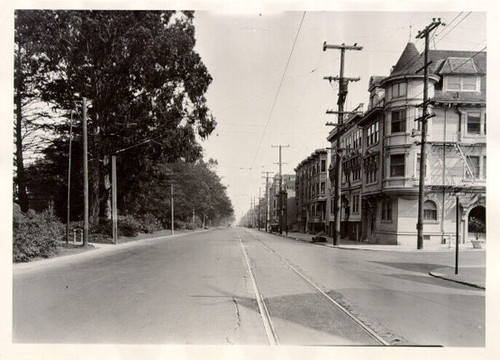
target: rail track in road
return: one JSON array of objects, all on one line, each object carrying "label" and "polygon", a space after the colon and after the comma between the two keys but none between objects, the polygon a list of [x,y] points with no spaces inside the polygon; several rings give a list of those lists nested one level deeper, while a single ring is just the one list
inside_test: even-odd
[{"label": "rail track in road", "polygon": [[[268,252],[281,263],[297,277],[316,293],[321,295],[331,307],[341,311],[349,320],[350,326],[359,328],[373,340],[375,346],[386,346],[391,344],[379,335],[343,306],[329,295],[322,289],[311,279],[261,240],[257,236],[255,238],[263,247]],[[266,333],[268,341],[270,345],[278,345],[280,342],[277,330],[273,323],[273,319],[266,304],[266,299],[261,293],[257,284],[248,253],[239,229],[238,228],[237,234],[246,262],[260,312]]]}]

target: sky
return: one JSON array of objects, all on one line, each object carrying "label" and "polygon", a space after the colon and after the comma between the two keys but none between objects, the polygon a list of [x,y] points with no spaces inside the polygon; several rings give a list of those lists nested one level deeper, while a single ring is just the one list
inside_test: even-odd
[{"label": "sky", "polygon": [[335,115],[325,115],[326,109],[337,109],[338,84],[323,80],[323,76],[338,76],[340,67],[340,50],[323,50],[323,43],[363,46],[362,51],[346,51],[344,76],[360,77],[360,81],[350,83],[345,109],[350,111],[361,103],[368,104],[368,82],[372,75],[388,76],[408,42],[414,42],[419,51],[423,51],[424,41],[416,38],[417,33],[431,23],[432,18],[440,18],[445,25],[436,29],[430,43],[430,49],[447,50],[487,51],[486,13],[477,11],[401,12],[369,11],[246,11],[242,14],[212,11],[195,12],[196,48],[214,79],[207,94],[208,105],[218,124],[215,131],[208,140],[203,142],[206,158],[218,159],[218,174],[222,177],[234,206],[237,220],[249,209],[251,198],[259,196],[259,186],[263,197],[265,190],[264,171],[278,173],[278,149],[271,146],[281,145],[290,146],[282,149],[283,174],[294,173],[294,168],[316,149],[330,146],[326,139],[331,127],[324,126],[327,121],[335,121]]}]

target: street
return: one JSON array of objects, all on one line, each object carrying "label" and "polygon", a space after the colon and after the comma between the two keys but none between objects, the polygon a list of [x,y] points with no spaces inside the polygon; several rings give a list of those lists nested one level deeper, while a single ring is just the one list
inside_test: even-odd
[{"label": "street", "polygon": [[[454,254],[447,252],[404,253],[400,252],[332,249],[245,228],[232,228],[199,232],[177,237],[167,237],[94,256],[70,259],[58,265],[42,266],[29,270],[14,267],[13,298],[13,341],[19,343],[115,343],[138,344],[243,344],[346,345],[409,345],[479,347],[485,345],[485,291],[428,276],[429,271],[450,264]],[[485,253],[468,252],[461,255],[462,264],[474,263],[477,257],[484,257]]]}]

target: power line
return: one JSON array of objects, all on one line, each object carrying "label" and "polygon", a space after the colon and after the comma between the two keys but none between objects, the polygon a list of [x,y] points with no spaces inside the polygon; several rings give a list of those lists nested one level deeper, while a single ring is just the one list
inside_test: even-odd
[{"label": "power line", "polygon": [[[449,22],[448,21],[448,26],[451,26],[455,20],[463,14],[463,12],[460,12],[458,15]],[[439,32],[437,31],[432,35],[436,36],[440,36],[439,35],[447,30],[447,28],[443,28],[443,30]]]},{"label": "power line", "polygon": [[274,100],[272,107],[265,126],[264,130],[260,139],[258,147],[253,161],[251,167],[253,168],[262,144],[266,131],[274,110],[280,91],[292,56],[301,28],[307,11],[304,11],[297,31],[286,65],[276,94]]},{"label": "power line", "polygon": [[[469,12],[457,23],[451,28],[441,37],[440,37],[438,41],[436,41],[436,45],[438,43],[452,31],[461,23],[473,12]],[[443,32],[445,31],[443,30],[439,35]],[[436,33],[435,36],[438,36]]]}]

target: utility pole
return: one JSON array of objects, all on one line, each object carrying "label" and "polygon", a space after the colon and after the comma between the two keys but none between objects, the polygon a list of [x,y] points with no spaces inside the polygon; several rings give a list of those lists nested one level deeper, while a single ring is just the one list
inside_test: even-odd
[{"label": "utility pole", "polygon": [[112,233],[113,243],[116,244],[117,242],[118,233],[117,216],[117,185],[116,162],[116,155],[112,155],[111,160],[113,161],[111,162],[112,168]]},{"label": "utility pole", "polygon": [[258,221],[257,218],[257,213],[256,209],[257,205],[256,204],[256,199],[254,195],[253,200],[253,215],[254,213],[253,222],[253,227],[256,227]]},{"label": "utility pole", "polygon": [[279,165],[279,193],[278,197],[279,211],[279,233],[282,234],[283,228],[283,216],[282,195],[282,148],[285,147],[285,148],[290,146],[288,145],[271,145],[271,147],[275,148],[279,148],[279,163],[275,163]]},{"label": "utility pole", "polygon": [[253,209],[253,197],[251,197],[250,200],[250,226],[252,229],[253,225],[254,216]]},{"label": "utility pole", "polygon": [[262,172],[262,173],[267,175],[265,176],[266,182],[266,188],[265,192],[266,202],[265,223],[265,229],[267,232],[268,228],[269,209],[269,188],[268,184],[269,174],[272,172]]},{"label": "utility pole", "polygon": [[[423,102],[421,105],[423,108],[423,112],[420,121],[422,122],[421,131],[421,144],[419,178],[418,212],[417,227],[417,249],[423,249],[423,212],[425,177],[426,153],[425,149],[427,132],[427,120],[431,117],[428,113],[428,106],[430,102],[428,98],[428,80],[429,76],[428,69],[430,62],[428,62],[429,40],[429,34],[438,27],[441,23],[440,19],[437,20],[434,18],[431,24],[427,26],[424,30],[418,32],[416,38],[425,39],[424,62],[423,71],[424,69],[424,81]],[[421,72],[422,68],[416,72]]]},{"label": "utility pole", "polygon": [[83,172],[84,180],[83,178],[84,194],[84,222],[83,241],[83,245],[85,248],[88,244],[89,222],[89,196],[88,173],[88,150],[87,127],[87,100],[84,96],[82,99],[82,116],[83,156]]},{"label": "utility pole", "polygon": [[71,167],[72,145],[72,139],[73,117],[73,110],[71,110],[70,117],[70,122],[69,143],[68,166],[68,176],[67,203],[67,212],[66,235],[66,244],[69,244],[70,230],[70,209],[71,187]]},{"label": "utility pole", "polygon": [[261,187],[259,187],[258,207],[258,223],[257,221],[258,230],[260,230],[261,224]]},{"label": "utility pole", "polygon": [[340,216],[341,200],[340,196],[341,186],[340,182],[341,174],[340,135],[341,136],[343,132],[344,105],[348,90],[348,83],[351,81],[359,81],[361,78],[354,78],[344,77],[344,66],[345,50],[361,50],[364,48],[356,45],[350,46],[344,44],[340,45],[328,45],[325,40],[323,47],[323,51],[330,49],[338,49],[341,51],[340,66],[340,73],[338,77],[325,77],[323,79],[339,81],[338,106],[338,112],[331,111],[326,113],[338,113],[338,124],[326,124],[329,125],[337,125],[337,132],[335,162],[334,204],[334,222],[333,245],[338,245],[340,238]]},{"label": "utility pole", "polygon": [[174,235],[174,190],[173,183],[171,183],[171,235]]},{"label": "utility pole", "polygon": [[460,225],[460,206],[459,197],[457,193],[456,198],[456,239],[455,260],[455,275],[458,275],[459,271],[458,266],[459,268],[459,255]]}]

